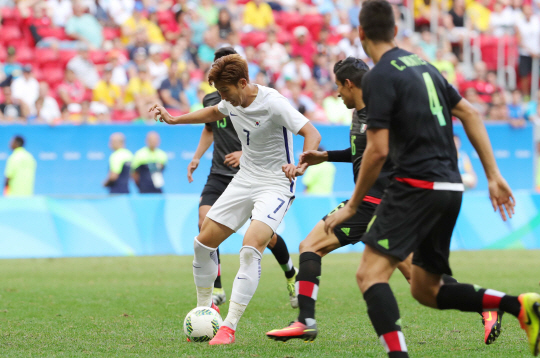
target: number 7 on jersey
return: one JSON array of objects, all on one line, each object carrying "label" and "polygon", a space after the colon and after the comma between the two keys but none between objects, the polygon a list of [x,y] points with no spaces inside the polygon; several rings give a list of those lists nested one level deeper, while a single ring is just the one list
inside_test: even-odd
[{"label": "number 7 on jersey", "polygon": [[249,131],[245,129],[242,130],[247,133],[247,145],[249,145],[249,141],[250,131]]}]

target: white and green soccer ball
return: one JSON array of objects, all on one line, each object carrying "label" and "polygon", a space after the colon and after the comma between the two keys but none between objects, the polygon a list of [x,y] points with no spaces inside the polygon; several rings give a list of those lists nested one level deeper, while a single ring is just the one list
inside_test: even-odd
[{"label": "white and green soccer ball", "polygon": [[197,307],[190,311],[187,315],[184,321],[184,332],[191,342],[203,342],[211,340],[215,335],[219,329],[223,321],[219,313],[215,310],[209,307]]}]

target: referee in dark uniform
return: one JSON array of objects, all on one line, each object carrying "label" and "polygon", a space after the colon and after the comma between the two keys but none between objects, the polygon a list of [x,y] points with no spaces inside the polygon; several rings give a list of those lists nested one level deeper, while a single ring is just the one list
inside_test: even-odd
[{"label": "referee in dark uniform", "polygon": [[395,47],[394,38],[397,30],[391,5],[386,0],[368,0],[361,6],[359,35],[364,49],[376,65],[362,80],[363,99],[368,111],[367,145],[353,196],[345,206],[326,219],[326,230],[330,231],[356,213],[357,208],[376,180],[389,154],[395,166],[394,176],[378,207],[363,239],[366,246],[357,275],[358,284],[366,301],[369,317],[389,357],[408,357],[398,306],[388,281],[399,262],[414,251],[411,281],[411,291],[414,298],[424,305],[440,309],[453,309],[479,313],[485,310],[499,310],[516,316],[527,333],[531,350],[536,355],[538,351],[540,316],[540,295],[533,293],[512,296],[493,290],[460,283],[443,284],[442,274],[452,275],[448,260],[451,235],[460,210],[463,187],[457,163],[457,155],[453,139],[452,115],[461,119],[465,130],[480,157],[488,179],[491,199],[494,209],[499,209],[503,220],[513,214],[515,202],[510,188],[498,170],[484,124],[472,106],[457,93],[434,67],[413,54]]},{"label": "referee in dark uniform", "polygon": [[[188,182],[194,181],[192,175],[199,165],[200,159],[214,142],[213,158],[211,170],[201,196],[199,206],[199,231],[208,212],[227,187],[239,169],[242,146],[229,116],[215,122],[207,123],[203,130],[199,144],[192,160],[188,167]],[[275,233],[268,246],[283,270],[287,281],[287,289],[292,308],[298,308],[298,303],[295,287],[295,282],[297,270],[294,266],[285,242],[280,235]],[[226,295],[221,283],[221,270],[218,248],[218,275],[214,284],[213,297],[214,304],[220,305],[226,301]],[[220,94],[216,91],[205,96],[203,100],[204,107],[215,106],[222,100]],[[225,56],[238,53],[231,47],[224,47],[216,51],[214,61]]]}]

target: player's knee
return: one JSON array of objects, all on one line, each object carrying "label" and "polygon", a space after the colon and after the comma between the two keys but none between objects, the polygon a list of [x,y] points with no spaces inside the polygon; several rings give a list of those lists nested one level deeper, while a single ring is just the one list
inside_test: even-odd
[{"label": "player's knee", "polygon": [[305,240],[304,240],[300,243],[299,248],[299,252],[302,253],[307,252],[311,252],[313,251],[311,246],[310,243]]},{"label": "player's knee", "polygon": [[438,288],[426,286],[411,284],[410,290],[413,297],[416,300],[421,304],[430,307],[436,307],[436,299]]}]

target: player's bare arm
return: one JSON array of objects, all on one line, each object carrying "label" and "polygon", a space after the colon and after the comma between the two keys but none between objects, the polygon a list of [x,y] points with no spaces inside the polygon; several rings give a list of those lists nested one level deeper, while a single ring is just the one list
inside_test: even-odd
[{"label": "player's bare arm", "polygon": [[488,182],[488,186],[493,207],[496,212],[499,209],[501,217],[506,222],[507,216],[511,218],[514,213],[515,199],[511,189],[501,174],[496,163],[490,141],[485,127],[478,113],[466,99],[462,99],[452,110],[452,114],[461,120],[468,138],[478,154],[484,168]]},{"label": "player's bare arm", "polygon": [[113,182],[114,183],[118,178],[119,176],[120,175],[111,171],[109,171],[109,174],[103,185],[105,187],[111,186]]},{"label": "player's bare arm", "polygon": [[167,110],[162,106],[156,104],[149,109],[150,113],[154,112],[154,117],[155,121],[164,122],[171,125],[178,124],[184,124],[207,123],[214,122],[222,119],[224,114],[221,114],[217,107],[217,105],[201,109],[197,111],[176,117],[169,114]]},{"label": "player's bare arm", "polygon": [[211,129],[207,126],[205,126],[202,131],[198,146],[192,160],[189,164],[187,170],[188,182],[192,184],[193,180],[192,173],[197,169],[200,162],[200,159],[209,148],[213,142],[213,133]]},{"label": "player's bare arm", "polygon": [[306,163],[308,167],[313,165],[317,165],[322,163],[328,161],[328,151],[323,151],[312,150],[302,153],[300,156],[299,166],[305,165]]},{"label": "player's bare arm", "polygon": [[[316,151],[319,146],[321,140],[321,136],[317,129],[309,121],[301,128],[298,134],[304,137],[304,144],[303,151]],[[282,165],[282,169],[286,176],[291,182],[297,176],[303,175],[308,166],[307,164],[303,164],[298,166],[298,167],[293,164]]]},{"label": "player's bare arm", "polygon": [[359,172],[359,176],[352,196],[348,203],[342,208],[332,215],[328,216],[325,221],[325,230],[327,234],[332,233],[335,227],[353,216],[357,209],[369,190],[376,181],[387,158],[389,150],[389,129],[367,129],[367,145],[363,157]]}]

